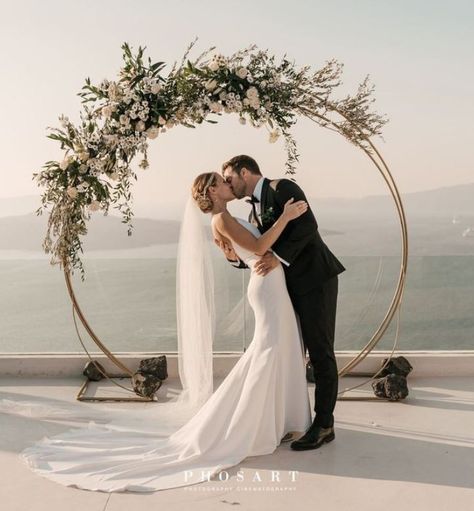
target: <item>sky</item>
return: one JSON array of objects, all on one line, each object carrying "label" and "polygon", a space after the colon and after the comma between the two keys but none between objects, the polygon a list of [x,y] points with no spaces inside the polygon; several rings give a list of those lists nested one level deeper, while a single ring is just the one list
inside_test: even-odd
[{"label": "sky", "polygon": [[[375,109],[390,118],[381,138],[372,139],[388,163],[402,194],[474,181],[473,149],[474,79],[474,4],[469,1],[408,0],[306,1],[226,1],[72,0],[3,1],[0,23],[1,73],[0,90],[2,121],[0,125],[2,187],[0,198],[41,193],[31,177],[47,160],[63,158],[58,144],[46,138],[48,126],[59,126],[58,117],[62,113],[77,121],[81,105],[78,93],[88,76],[96,83],[105,78],[114,79],[122,63],[121,44],[126,41],[135,48],[142,44],[153,61],[166,61],[169,69],[195,37],[199,38],[191,57],[212,46],[225,55],[254,43],[279,57],[285,54],[297,64],[320,68],[332,57],[344,63],[343,84],[336,94],[339,98],[354,91],[367,74],[375,86]],[[148,170],[141,170],[133,191],[137,213],[154,208],[165,210],[184,201],[194,176],[203,171],[219,170],[220,164],[235,154],[248,153],[256,159],[267,177],[284,177],[285,153],[283,143],[269,144],[266,131],[239,125],[236,116],[226,116],[216,125],[206,125],[195,130],[178,127],[153,142]],[[367,157],[339,135],[303,119],[293,128],[301,155],[296,180],[311,197],[358,197],[386,193],[384,182]]]}]

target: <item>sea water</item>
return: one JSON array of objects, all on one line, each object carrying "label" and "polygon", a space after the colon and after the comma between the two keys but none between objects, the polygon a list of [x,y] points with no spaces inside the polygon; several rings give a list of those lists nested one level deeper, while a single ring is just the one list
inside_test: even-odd
[{"label": "sea water", "polygon": [[[176,244],[134,250],[97,253],[85,257],[86,280],[82,282],[77,271],[73,278],[74,288],[80,305],[92,329],[112,352],[156,352],[176,350]],[[71,303],[62,273],[58,266],[51,266],[47,257],[40,254],[3,251],[0,255],[0,352],[83,352],[73,322]],[[474,349],[474,255],[418,255],[409,257],[407,281],[400,316],[399,350],[451,350]],[[336,330],[336,350],[355,350],[365,345],[383,319],[392,299],[400,270],[400,256],[360,255],[338,256],[347,269],[340,277]],[[233,269],[216,250],[213,254],[217,322],[214,351],[242,351],[251,341],[254,327],[253,316],[245,295],[250,270]],[[377,348],[391,349],[395,337],[395,320]],[[80,333],[91,353],[99,351],[80,326]]]}]

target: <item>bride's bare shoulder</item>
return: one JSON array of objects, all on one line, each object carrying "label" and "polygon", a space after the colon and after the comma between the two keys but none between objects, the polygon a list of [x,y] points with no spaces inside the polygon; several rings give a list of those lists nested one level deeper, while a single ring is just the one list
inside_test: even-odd
[{"label": "bride's bare shoulder", "polygon": [[213,215],[211,220],[211,224],[212,226],[216,226],[218,229],[221,225],[221,227],[225,225],[227,220],[230,215],[224,213],[226,212],[221,212]]},{"label": "bride's bare shoulder", "polygon": [[235,223],[237,223],[233,217],[226,211],[213,215],[211,222],[211,226],[214,233],[216,236],[216,232],[221,238],[228,240],[231,235],[231,232],[235,232]]},{"label": "bride's bare shoulder", "polygon": [[213,228],[221,223],[222,223],[222,213],[217,213],[213,215],[212,216],[211,221],[211,225]]},{"label": "bride's bare shoulder", "polygon": [[220,235],[222,238],[222,235],[220,231],[222,231],[222,226],[224,225],[222,215],[222,213],[217,213],[212,216],[211,223],[211,227],[214,234],[214,236]]}]

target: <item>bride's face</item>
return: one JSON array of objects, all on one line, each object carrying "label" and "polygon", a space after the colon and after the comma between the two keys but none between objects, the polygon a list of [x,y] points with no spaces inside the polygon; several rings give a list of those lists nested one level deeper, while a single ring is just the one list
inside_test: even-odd
[{"label": "bride's face", "polygon": [[235,199],[236,197],[233,192],[231,185],[224,180],[222,176],[216,173],[216,184],[210,187],[210,191],[211,190],[214,197],[221,200],[226,201],[230,201]]}]

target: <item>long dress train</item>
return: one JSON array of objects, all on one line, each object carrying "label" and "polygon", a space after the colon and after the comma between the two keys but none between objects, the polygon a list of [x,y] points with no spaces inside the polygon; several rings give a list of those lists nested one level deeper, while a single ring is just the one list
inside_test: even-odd
[{"label": "long dress train", "polygon": [[[264,277],[252,271],[248,286],[247,295],[255,316],[255,331],[250,345],[217,389],[194,416],[175,432],[164,438],[154,434],[152,421],[160,420],[155,416],[149,419],[147,427],[114,427],[113,423],[102,425],[91,423],[87,427],[71,430],[53,437],[45,438],[22,451],[21,456],[31,469],[43,476],[64,485],[90,490],[108,492],[147,492],[196,484],[227,468],[236,465],[247,457],[272,454],[279,445],[282,437],[289,431],[305,431],[311,423],[311,413],[306,381],[302,344],[294,311],[287,291],[283,269],[280,265]],[[235,250],[251,269],[259,258],[250,252],[234,244]],[[237,220],[256,236],[261,235],[254,226],[242,219]]]}]

